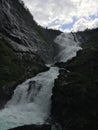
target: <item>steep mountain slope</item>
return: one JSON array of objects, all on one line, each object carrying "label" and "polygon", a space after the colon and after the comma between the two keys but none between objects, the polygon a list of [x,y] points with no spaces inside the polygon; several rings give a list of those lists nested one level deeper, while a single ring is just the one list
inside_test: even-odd
[{"label": "steep mountain slope", "polygon": [[66,68],[65,69],[61,69],[60,74],[58,78],[55,82],[55,87],[53,88],[52,105],[52,113],[53,117],[61,126],[63,130],[89,130],[89,129],[93,130],[98,129],[97,117],[98,107],[98,29],[93,29],[95,30],[87,30],[84,32],[80,32],[77,34],[81,35],[85,42],[83,42],[82,46],[83,50],[78,52],[77,57],[73,58],[73,59],[66,63],[58,63],[57,65],[62,68]]},{"label": "steep mountain slope", "polygon": [[45,29],[37,25],[29,11],[24,6],[23,2],[22,2],[18,0],[0,0],[0,105],[3,101],[4,102],[10,98],[16,85],[18,84],[27,78],[33,76],[39,72],[47,70],[47,67],[45,67],[45,63],[49,63],[52,62],[54,53],[53,50],[53,41],[55,37],[59,34],[60,34],[60,31],[56,31]]}]

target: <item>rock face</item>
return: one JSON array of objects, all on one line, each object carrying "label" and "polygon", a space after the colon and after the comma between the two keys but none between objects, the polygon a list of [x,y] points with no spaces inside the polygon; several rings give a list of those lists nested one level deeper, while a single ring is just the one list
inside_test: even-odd
[{"label": "rock face", "polygon": [[36,125],[26,125],[28,126],[23,126],[11,129],[8,130],[51,130],[51,125],[44,125],[40,126]]},{"label": "rock face", "polygon": [[[23,2],[19,2],[19,0],[1,0],[0,3],[0,26],[0,32],[7,36],[9,39],[9,45],[11,45],[13,47],[14,51],[22,53],[24,52],[25,54],[26,52],[31,53],[29,52],[34,53],[40,55],[40,56],[45,62],[47,61],[51,61],[53,57],[53,50],[52,46],[53,40],[51,43],[51,40],[53,37],[50,31],[46,30],[39,26],[37,24],[33,19],[32,15],[30,14],[28,10],[24,8],[24,6]],[[50,33],[52,38],[49,41],[49,35]],[[51,44],[48,44],[49,43]]]},{"label": "rock face", "polygon": [[29,11],[24,6],[23,2],[22,2],[18,0],[0,0],[0,104],[5,103],[11,96],[16,85],[20,83],[26,79],[33,76],[42,71],[45,71],[49,68],[45,67],[45,63],[49,63],[52,62],[54,53],[53,51],[54,49],[53,45],[54,43],[53,41],[56,36],[61,33],[60,31],[56,31],[45,29],[37,25]]},{"label": "rock face", "polygon": [[60,70],[60,74],[58,78],[55,82],[55,87],[53,88],[52,105],[52,110],[51,110],[54,120],[60,124],[63,130],[87,130],[92,129],[90,130],[98,129],[97,117],[98,107],[98,66],[97,68],[98,62],[98,29],[94,29],[96,30],[92,30],[83,32],[80,33],[83,35],[85,34],[85,38],[87,35],[88,40],[82,45],[83,49],[82,51],[78,52],[78,53],[77,57],[74,58],[66,63],[58,63],[57,65],[62,68],[65,68]]}]

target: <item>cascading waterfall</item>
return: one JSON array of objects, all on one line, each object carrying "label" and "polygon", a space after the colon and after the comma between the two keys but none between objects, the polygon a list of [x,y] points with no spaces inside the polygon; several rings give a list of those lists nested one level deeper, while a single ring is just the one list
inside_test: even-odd
[{"label": "cascading waterfall", "polygon": [[62,33],[62,34],[58,36],[55,40],[55,42],[59,48],[59,51],[57,55],[55,56],[54,61],[55,62],[66,62],[76,56],[77,52],[78,51],[82,49],[80,46],[80,42],[78,40],[76,35],[72,33],[67,33],[69,34],[65,33]]},{"label": "cascading waterfall", "polygon": [[[4,109],[0,111],[0,130],[6,130],[17,126],[21,126],[27,124],[43,124],[47,123],[47,119],[49,118],[50,113],[51,101],[52,89],[54,85],[54,81],[57,77],[59,74],[59,68],[55,67],[50,67],[49,71],[41,73],[34,77],[25,81],[25,82],[17,86],[13,96],[11,100],[6,104]],[[60,50],[59,51],[57,55],[54,59],[55,61],[53,62],[61,62],[61,61],[65,62],[75,56],[76,56],[76,52],[81,49],[79,46],[80,43],[79,42],[74,40],[75,39],[73,35],[71,34],[67,34],[63,33],[55,39],[56,44],[59,45]]]}]

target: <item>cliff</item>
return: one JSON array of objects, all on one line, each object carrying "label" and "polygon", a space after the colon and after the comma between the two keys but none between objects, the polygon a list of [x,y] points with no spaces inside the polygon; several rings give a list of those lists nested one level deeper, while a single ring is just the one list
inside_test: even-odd
[{"label": "cliff", "polygon": [[74,58],[66,63],[57,63],[57,65],[61,68],[59,77],[55,81],[55,87],[53,88],[52,105],[52,115],[55,121],[60,124],[63,130],[87,130],[92,129],[90,130],[98,129],[97,117],[98,107],[98,66],[97,68],[98,62],[98,29],[93,29],[95,30],[87,30],[83,32],[79,32],[77,33],[83,37],[84,37],[84,41],[82,45],[83,50],[78,52],[77,57]]}]

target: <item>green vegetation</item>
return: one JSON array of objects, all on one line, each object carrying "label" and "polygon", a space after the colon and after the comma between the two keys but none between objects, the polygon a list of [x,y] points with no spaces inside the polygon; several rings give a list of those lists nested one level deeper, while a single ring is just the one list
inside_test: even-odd
[{"label": "green vegetation", "polygon": [[[95,81],[95,78],[98,78],[98,74],[97,76],[98,71],[97,67],[98,59],[97,60],[98,54],[98,29],[94,29],[96,30],[88,30],[84,32],[84,33],[85,33],[85,37],[88,36],[89,33],[89,40],[85,43],[82,45],[83,49],[83,50],[78,52],[77,57],[73,58],[72,60],[67,63],[67,67],[71,69],[73,73],[77,73],[76,72],[80,74],[81,75],[83,75],[83,77],[87,77],[88,81],[90,79],[88,78],[93,78]],[[80,32],[82,33],[83,33],[83,32]]]},{"label": "green vegetation", "polygon": [[18,59],[17,58],[13,50],[9,47],[7,42],[6,37],[1,37],[0,40],[0,89],[2,86],[3,85],[11,81],[19,79],[24,72],[25,70],[25,68],[22,62]]},{"label": "green vegetation", "polygon": [[[20,16],[23,21],[24,19],[24,21],[29,28],[29,26],[32,27],[37,25],[37,24],[33,19],[33,17],[28,8],[27,9],[23,1],[21,0],[16,0],[12,1],[13,6],[12,4],[12,7],[16,9],[17,12],[16,13]],[[13,12],[12,11],[12,13],[13,13]],[[22,22],[22,24],[23,24],[23,23]]]},{"label": "green vegetation", "polygon": [[[84,32],[81,32],[81,34],[85,33],[85,37],[88,36],[89,36],[89,40],[85,43],[82,45],[83,49],[82,51],[78,52],[78,55],[66,64],[67,69],[71,71],[71,73],[68,73],[68,77],[65,80],[68,84],[62,87],[65,89],[65,96],[66,102],[69,101],[67,105],[68,105],[68,107],[69,111],[73,113],[71,117],[72,121],[69,123],[72,123],[68,126],[69,130],[77,129],[84,130],[85,128],[88,129],[93,129],[98,128],[97,124],[97,120],[98,102],[98,29],[94,29],[96,30],[88,30]],[[68,115],[69,116],[68,121],[70,117],[70,116]],[[64,118],[63,116],[62,118]]]}]

